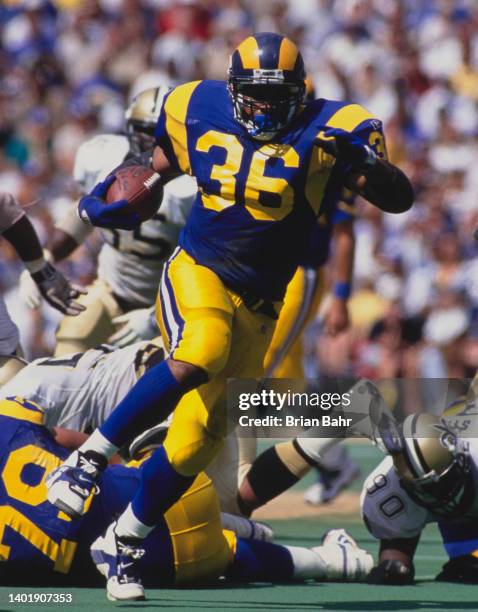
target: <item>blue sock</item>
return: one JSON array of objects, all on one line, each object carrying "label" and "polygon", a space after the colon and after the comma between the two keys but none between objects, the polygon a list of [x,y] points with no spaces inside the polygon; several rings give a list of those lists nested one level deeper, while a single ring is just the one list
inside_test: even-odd
[{"label": "blue sock", "polygon": [[140,487],[132,501],[132,509],[136,518],[144,524],[148,526],[156,525],[163,515],[181,496],[191,485],[197,476],[183,476],[174,470],[167,457],[165,449],[161,445],[143,465],[141,475],[142,479]]},{"label": "blue sock", "polygon": [[142,432],[167,418],[188,388],[176,380],[165,360],[150,369],[143,375],[113,411],[109,417],[100,428],[101,434],[119,448],[129,442]]},{"label": "blue sock", "polygon": [[459,523],[438,522],[438,526],[441,533],[444,547],[449,557],[451,558],[464,555],[469,555],[478,549],[478,526],[470,521],[463,521]]},{"label": "blue sock", "polygon": [[290,552],[285,547],[271,543],[250,539],[238,538],[235,556],[233,562],[227,571],[226,577],[232,579],[246,582],[255,581],[269,581],[274,582],[291,580],[294,575],[294,566]]}]

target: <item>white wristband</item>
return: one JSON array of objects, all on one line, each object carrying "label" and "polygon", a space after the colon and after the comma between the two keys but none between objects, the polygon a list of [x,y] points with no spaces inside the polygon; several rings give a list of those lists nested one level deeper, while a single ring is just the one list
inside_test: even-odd
[{"label": "white wristband", "polygon": [[93,228],[91,225],[87,225],[79,216],[78,205],[72,207],[60,221],[56,224],[56,228],[66,233],[74,239],[77,244],[81,244],[91,232]]},{"label": "white wristband", "polygon": [[88,215],[85,210],[81,210],[78,205],[77,209],[77,213],[78,217],[82,222],[88,226],[92,227],[93,225]]}]

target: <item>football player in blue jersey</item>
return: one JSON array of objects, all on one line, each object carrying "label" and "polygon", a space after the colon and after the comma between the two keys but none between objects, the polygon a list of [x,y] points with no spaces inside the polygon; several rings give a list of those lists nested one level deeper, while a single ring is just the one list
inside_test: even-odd
[{"label": "football player in blue jersey", "polygon": [[[127,465],[110,465],[98,480],[97,495],[91,495],[85,505],[85,513],[80,521],[72,521],[69,517],[47,502],[45,482],[48,473],[59,466],[68,453],[58,442],[76,433],[65,430],[50,430],[44,426],[44,411],[38,404],[18,397],[0,400],[0,569],[3,583],[12,586],[96,586],[99,577],[90,558],[90,553],[100,572],[107,573],[110,563],[128,565],[134,558],[144,580],[152,587],[192,586],[209,582],[222,575],[243,581],[273,581],[317,579],[324,580],[363,580],[374,563],[371,555],[359,547],[344,530],[333,530],[326,535],[321,546],[310,548],[278,545],[263,541],[238,537],[231,531],[222,528],[218,500],[211,482],[204,473],[199,474],[186,494],[171,507],[145,541],[140,550],[124,541],[113,558],[103,548],[101,534],[117,514],[123,511],[140,483],[145,454]],[[120,591],[119,595],[126,595],[128,599],[142,597],[133,581]]]},{"label": "football player in blue jersey", "polygon": [[[109,456],[143,430],[164,419],[176,406],[166,443],[153,454],[142,471],[142,484],[131,503],[107,533],[103,544],[111,556],[125,538],[141,542],[219,450],[226,433],[226,383],[229,378],[254,378],[262,376],[264,355],[270,342],[286,288],[296,269],[317,216],[328,209],[344,185],[384,211],[398,214],[411,208],[414,192],[406,176],[387,160],[381,122],[360,105],[319,99],[304,105],[305,71],[301,54],[293,42],[280,34],[263,33],[248,37],[233,51],[227,82],[206,80],[187,83],[175,88],[167,95],[156,129],[156,145],[147,162],[166,180],[179,173],[192,174],[198,182],[198,194],[177,248],[164,268],[157,304],[158,321],[170,356],[143,376],[106,421],[48,480],[50,502],[74,518],[83,514],[85,502]],[[98,226],[124,222],[124,202],[116,203],[114,210],[103,204],[110,177],[79,202],[80,218]],[[134,567],[111,568],[108,589],[139,583]]]}]

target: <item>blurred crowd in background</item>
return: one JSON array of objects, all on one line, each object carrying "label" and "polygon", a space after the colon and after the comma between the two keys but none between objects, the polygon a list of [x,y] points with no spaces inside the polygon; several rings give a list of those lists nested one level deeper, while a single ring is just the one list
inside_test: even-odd
[{"label": "blurred crowd in background", "polygon": [[[53,224],[78,197],[71,175],[76,148],[95,133],[122,131],[125,105],[137,91],[159,84],[175,84],[202,78],[225,79],[230,51],[252,31],[278,31],[291,37],[300,47],[318,97],[349,100],[362,104],[384,121],[389,157],[410,176],[416,191],[416,205],[407,215],[385,215],[365,202],[357,202],[354,290],[350,303],[351,329],[335,338],[325,336],[318,320],[308,338],[308,373],[353,374],[374,377],[468,377],[478,367],[478,246],[472,235],[478,220],[478,82],[478,3],[471,0],[225,0],[5,0],[0,4],[0,189],[12,192],[27,209],[41,237],[45,240]],[[0,289],[20,330],[28,357],[51,353],[56,315],[49,307],[31,312],[19,300],[17,284],[20,266],[3,240],[0,259]],[[98,238],[93,238],[62,266],[69,277],[87,284],[94,276]]]}]

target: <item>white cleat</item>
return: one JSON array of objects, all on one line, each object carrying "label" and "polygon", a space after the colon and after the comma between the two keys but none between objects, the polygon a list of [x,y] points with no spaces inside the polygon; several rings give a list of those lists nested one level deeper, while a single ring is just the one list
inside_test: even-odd
[{"label": "white cleat", "polygon": [[107,598],[112,601],[132,601],[145,599],[144,589],[138,571],[138,560],[142,558],[145,552],[140,546],[141,540],[126,539],[118,537],[114,530],[117,523],[113,523],[108,528],[104,535],[97,538],[90,548],[91,556],[98,570],[107,580]]},{"label": "white cleat", "polygon": [[74,451],[64,464],[49,474],[46,479],[47,493],[47,498],[49,502],[61,510],[71,518],[76,519],[80,518],[85,512],[85,503],[91,494],[98,491],[96,480],[102,468],[106,466],[106,459],[99,455],[94,457],[86,456],[78,451]]},{"label": "white cleat", "polygon": [[327,565],[326,576],[328,580],[339,581],[361,581],[365,580],[373,567],[374,563],[372,555],[365,550],[360,548],[354,539],[343,529],[334,529],[329,531],[324,535],[321,547],[312,548],[312,550],[321,556]]},{"label": "white cleat", "polygon": [[341,544],[355,548],[359,548],[358,544],[354,539],[345,529],[341,528],[337,528],[328,530],[322,537],[322,546],[326,546],[332,544]]}]

